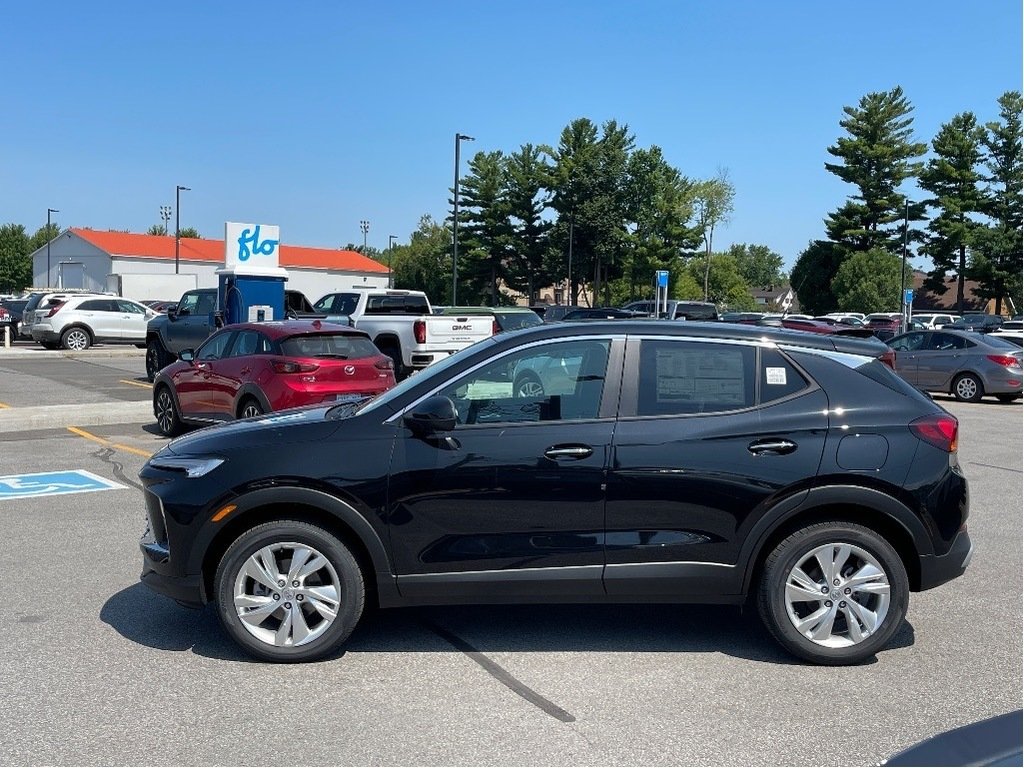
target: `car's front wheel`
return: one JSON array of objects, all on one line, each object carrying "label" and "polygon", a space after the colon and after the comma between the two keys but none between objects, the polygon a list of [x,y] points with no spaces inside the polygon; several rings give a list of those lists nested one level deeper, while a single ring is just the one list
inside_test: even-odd
[{"label": "car's front wheel", "polygon": [[148,381],[153,382],[157,373],[168,364],[168,356],[161,342],[157,338],[148,342],[147,347],[145,362],[147,377]]},{"label": "car's front wheel", "polygon": [[856,524],[836,521],[814,524],[799,530],[779,542],[765,561],[758,597],[758,608],[765,625],[782,646],[795,655],[817,664],[832,665],[856,664],[872,656],[886,645],[905,618],[909,597],[909,582],[902,560],[887,540],[874,531]]},{"label": "car's front wheel", "polygon": [[244,533],[229,546],[217,568],[215,583],[218,613],[222,623],[232,638],[254,657],[273,662],[302,662],[320,659],[334,652],[353,631],[362,613],[365,597],[365,586],[362,573],[353,554],[337,537],[320,527],[303,521],[283,520],[260,525]]},{"label": "car's front wheel", "polygon": [[163,435],[173,437],[180,433],[183,427],[174,398],[169,387],[161,385],[154,396],[154,411],[158,427]]}]

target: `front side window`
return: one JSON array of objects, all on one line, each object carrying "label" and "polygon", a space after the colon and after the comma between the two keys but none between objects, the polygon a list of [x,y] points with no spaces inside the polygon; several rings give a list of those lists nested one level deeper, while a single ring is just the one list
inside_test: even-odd
[{"label": "front side window", "polygon": [[964,337],[948,333],[943,333],[940,332],[931,334],[931,339],[926,348],[935,351],[946,351],[950,350],[963,349],[968,346],[968,342]]},{"label": "front side window", "polygon": [[449,397],[456,405],[460,424],[523,423],[598,418],[606,376],[610,346],[610,340],[575,340],[530,347],[502,357],[445,386],[437,394]]},{"label": "front side window", "polygon": [[145,314],[146,312],[145,307],[142,306],[130,301],[122,300],[117,300],[116,303],[119,310],[124,313],[141,314]]},{"label": "front side window", "polygon": [[181,315],[188,315],[195,314],[195,311],[198,304],[200,294],[196,292],[189,292],[183,296],[178,306],[177,312]]},{"label": "front side window", "polygon": [[[756,351],[754,347],[675,340],[645,340],[641,342],[637,410],[638,416],[677,415],[729,411],[754,406]],[[775,382],[780,377],[777,372],[772,374]]]},{"label": "front side window", "polygon": [[229,342],[233,334],[231,331],[225,331],[214,335],[207,340],[197,351],[195,359],[204,361],[217,360],[224,357]]}]

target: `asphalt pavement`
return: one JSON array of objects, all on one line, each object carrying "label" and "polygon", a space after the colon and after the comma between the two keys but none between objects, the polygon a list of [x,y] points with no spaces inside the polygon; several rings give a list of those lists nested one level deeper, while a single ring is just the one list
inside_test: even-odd
[{"label": "asphalt pavement", "polygon": [[[189,611],[138,584],[144,512],[137,476],[146,456],[165,444],[148,417],[125,423],[0,432],[0,474],[82,469],[125,487],[65,496],[0,500],[0,558],[8,586],[0,625],[7,639],[0,663],[4,705],[0,710],[0,762],[7,764],[142,764],[465,765],[876,764],[888,755],[939,731],[1022,707],[1022,404],[962,404],[940,399],[961,421],[960,459],[971,482],[973,562],[965,577],[912,598],[907,621],[888,648],[870,662],[853,668],[811,667],[790,658],[773,643],[754,616],[727,607],[629,606],[462,607],[369,612],[339,656],[320,663],[288,666],[252,662],[224,635],[212,610]],[[74,370],[88,392],[80,402],[114,408],[148,396],[143,388],[115,383],[140,377],[142,357],[88,362]],[[0,400],[15,411],[34,401],[9,394],[10,375],[39,401],[64,395],[63,370],[46,366],[27,369],[0,356]]]}]

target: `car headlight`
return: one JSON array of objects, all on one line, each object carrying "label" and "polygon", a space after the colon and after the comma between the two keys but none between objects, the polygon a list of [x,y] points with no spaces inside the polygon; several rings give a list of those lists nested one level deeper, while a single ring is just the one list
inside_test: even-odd
[{"label": "car headlight", "polygon": [[193,458],[169,456],[156,456],[150,460],[149,465],[155,468],[171,471],[184,472],[188,478],[201,478],[225,462],[223,458]]}]

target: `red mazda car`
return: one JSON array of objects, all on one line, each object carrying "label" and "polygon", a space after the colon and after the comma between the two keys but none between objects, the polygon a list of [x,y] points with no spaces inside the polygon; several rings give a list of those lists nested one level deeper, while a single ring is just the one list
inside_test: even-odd
[{"label": "red mazda car", "polygon": [[212,335],[196,350],[183,350],[178,361],[162,369],[155,378],[153,388],[154,413],[161,433],[170,436],[180,433],[184,424],[207,424],[248,417],[293,407],[333,401],[340,396],[373,396],[395,386],[392,360],[378,351],[365,332],[325,322],[294,321],[246,323],[225,326]]}]

